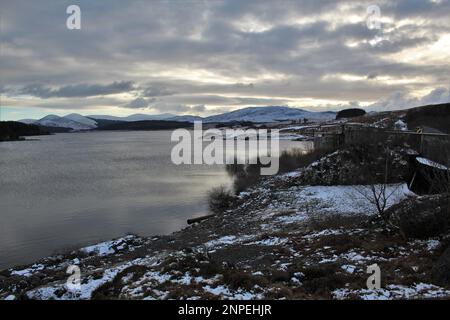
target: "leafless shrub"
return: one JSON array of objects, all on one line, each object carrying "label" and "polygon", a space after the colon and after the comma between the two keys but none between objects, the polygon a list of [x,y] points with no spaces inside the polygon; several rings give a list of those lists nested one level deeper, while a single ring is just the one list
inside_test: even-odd
[{"label": "leafless shrub", "polygon": [[209,207],[212,212],[219,213],[224,211],[230,208],[234,200],[234,197],[231,192],[227,187],[222,185],[218,187],[214,188],[209,192],[208,197],[209,203]]},{"label": "leafless shrub", "polygon": [[[308,150],[298,149],[294,149],[282,152],[279,158],[279,174],[292,171],[299,168],[305,167],[318,160],[327,154],[328,154],[335,150],[329,149],[312,149]],[[262,164],[258,160],[256,164],[238,164],[236,160],[234,163],[226,165],[226,170],[229,175],[234,178],[233,187],[235,193],[239,193],[257,184],[261,178],[261,170]]]},{"label": "leafless shrub", "polygon": [[392,152],[387,148],[384,149],[384,167],[365,166],[362,171],[366,178],[366,185],[357,185],[353,188],[368,201],[368,202],[376,207],[378,214],[383,220],[387,221],[389,217],[384,214],[387,208],[388,202],[394,195],[398,189],[403,184],[397,183],[394,188],[390,188],[389,182],[391,181],[393,162]]}]

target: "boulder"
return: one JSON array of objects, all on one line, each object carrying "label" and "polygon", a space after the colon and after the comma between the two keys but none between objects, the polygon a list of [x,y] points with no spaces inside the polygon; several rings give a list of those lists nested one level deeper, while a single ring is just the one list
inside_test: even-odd
[{"label": "boulder", "polygon": [[438,236],[447,232],[450,230],[450,225],[449,198],[445,195],[430,195],[419,197],[406,199],[399,203],[391,207],[386,211],[386,215],[394,225],[398,226],[402,234],[405,238],[422,239]]}]

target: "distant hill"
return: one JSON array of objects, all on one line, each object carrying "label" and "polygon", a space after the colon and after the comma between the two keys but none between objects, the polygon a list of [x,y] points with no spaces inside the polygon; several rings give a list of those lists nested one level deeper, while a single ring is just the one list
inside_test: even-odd
[{"label": "distant hill", "polygon": [[145,121],[122,122],[118,122],[107,125],[102,126],[97,128],[97,130],[165,130],[181,128],[188,128],[193,127],[193,124],[189,122],[167,121],[159,120],[143,120]]},{"label": "distant hill", "polygon": [[428,127],[433,128],[445,133],[450,134],[450,103],[444,103],[446,104],[431,105],[414,108],[407,110],[405,117],[405,120],[408,126],[408,128],[412,129],[418,127]]},{"label": "distant hill", "polygon": [[113,120],[101,119],[95,119],[95,120],[97,124],[97,128],[101,129],[103,127],[116,124],[123,123],[127,123],[124,121]]},{"label": "distant hill", "polygon": [[199,121],[203,121],[203,118],[199,116],[185,115],[183,116],[174,116],[166,119],[164,120],[175,121],[185,121],[190,122]]},{"label": "distant hill", "polygon": [[282,106],[270,106],[266,107],[250,107],[233,111],[219,115],[211,116],[204,118],[204,122],[225,122],[246,121],[262,123],[267,122],[272,122],[288,120],[301,120],[305,119],[312,120],[320,120],[322,121],[335,119],[336,113],[334,112],[312,112],[300,109]]},{"label": "distant hill", "polygon": [[62,117],[55,115],[48,115],[38,120],[26,119],[19,120],[19,122],[27,124],[33,124],[45,127],[68,128],[76,131],[85,130],[89,130],[97,127],[96,121],[87,117],[77,114],[71,114],[66,116]]},{"label": "distant hill", "polygon": [[134,121],[155,120],[171,120],[169,119],[177,116],[169,113],[166,113],[162,114],[153,115],[145,114],[131,114],[133,115],[123,117],[106,115],[90,115],[86,117],[96,120],[102,120],[121,121],[125,121],[130,122]]},{"label": "distant hill", "polygon": [[97,127],[97,121],[95,121],[95,120],[81,115],[76,113],[72,113],[63,117],[63,118],[71,120],[93,128]]},{"label": "distant hill", "polygon": [[2,121],[0,124],[0,141],[9,141],[20,140],[24,136],[48,135],[50,133],[39,126],[32,124],[25,124],[20,122],[12,121]]},{"label": "distant hill", "polygon": [[336,115],[336,120],[337,120],[345,118],[352,118],[356,117],[363,116],[366,114],[366,111],[362,109],[356,108],[348,108],[350,109],[346,109],[339,111]]},{"label": "distant hill", "polygon": [[[35,124],[43,127],[50,128],[51,132],[81,131],[97,129],[104,130],[118,128],[118,130],[133,130],[142,126],[147,130],[145,124],[141,123],[128,126],[122,122],[160,121],[175,122],[188,122],[201,121],[209,123],[218,123],[245,122],[262,123],[292,120],[304,120],[323,121],[332,120],[336,117],[336,112],[313,112],[300,109],[282,106],[269,106],[265,107],[250,107],[204,118],[199,116],[187,115],[175,115],[170,113],[166,113],[154,115],[150,114],[133,114],[129,116],[122,117],[106,115],[93,115],[85,116],[75,113],[70,114],[65,116],[49,115],[37,120],[31,119],[23,119],[18,121],[27,124]],[[170,128],[174,125],[169,123],[165,127]],[[178,125],[174,127],[182,127],[185,125]],[[55,129],[57,128],[66,128],[64,129]]]}]

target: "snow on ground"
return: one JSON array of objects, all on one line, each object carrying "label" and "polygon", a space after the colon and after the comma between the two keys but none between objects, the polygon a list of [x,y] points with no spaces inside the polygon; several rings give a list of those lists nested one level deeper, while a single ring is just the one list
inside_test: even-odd
[{"label": "snow on ground", "polygon": [[[45,287],[38,288],[34,290],[27,292],[27,297],[30,299],[46,300],[53,299],[60,299],[65,300],[78,299],[83,300],[90,299],[92,292],[103,284],[114,279],[115,276],[127,266],[124,265],[117,268],[105,270],[105,271],[102,277],[98,279],[91,279],[85,283],[81,283],[80,288],[73,290],[68,290],[67,286],[66,284],[54,285]],[[60,297],[58,297],[58,290],[65,290],[65,293]]]},{"label": "snow on ground", "polygon": [[[326,205],[318,212],[342,214],[358,213],[373,214],[377,212],[376,206],[367,199],[372,199],[371,190],[371,186],[313,186],[311,187],[306,187],[299,191],[296,196],[297,203],[307,203],[316,202]],[[409,196],[414,196],[415,194],[410,191],[406,184],[392,184],[387,186],[386,191],[386,195],[391,195],[387,200],[387,208],[399,202]],[[382,187],[378,185],[374,187],[378,190]]]},{"label": "snow on ground", "polygon": [[247,235],[239,236],[239,237],[232,235],[228,235],[230,236],[224,236],[220,238],[209,241],[205,243],[204,242],[204,246],[209,249],[215,248],[215,249],[223,247],[229,245],[234,245],[239,244],[252,239],[256,236],[252,235]]},{"label": "snow on ground", "polygon": [[[248,199],[242,205],[243,209],[250,203],[260,199],[262,207],[261,212],[256,219],[259,221],[264,219],[263,229],[267,230],[275,228],[280,225],[306,222],[311,216],[330,215],[372,215],[378,212],[375,204],[370,201],[371,197],[372,199],[370,186],[302,186],[298,187],[293,187],[286,190],[267,192],[267,190],[259,189],[253,194],[246,194],[244,199]],[[408,188],[406,184],[391,184],[386,187],[386,195],[388,195],[386,209],[406,198],[416,196]],[[377,189],[382,186],[376,186]]]},{"label": "snow on ground", "polygon": [[293,131],[300,130],[304,129],[318,127],[315,125],[302,125],[298,126],[290,126],[279,129],[280,132],[287,131]]},{"label": "snow on ground", "polygon": [[110,255],[123,250],[129,247],[129,242],[136,241],[140,239],[133,235],[130,235],[114,240],[100,243],[82,248],[79,250],[82,252],[89,255],[94,254],[94,255],[103,256]]},{"label": "snow on ground", "polygon": [[407,125],[405,122],[400,119],[394,123],[394,126],[396,130],[399,130],[404,131],[408,130]]},{"label": "snow on ground", "polygon": [[44,266],[41,264],[35,264],[28,268],[20,270],[15,270],[11,272],[12,275],[16,275],[20,276],[29,277],[34,273],[38,271],[40,271],[44,269]]},{"label": "snow on ground", "polygon": [[139,265],[145,265],[152,266],[164,257],[160,255],[158,256],[141,258],[116,265],[103,271],[102,272],[100,277],[95,276],[91,273],[86,273],[86,269],[81,269],[81,283],[79,288],[74,288],[70,289],[65,281],[52,283],[46,286],[42,286],[27,292],[26,295],[29,299],[46,300],[54,299],[55,300],[83,300],[90,299],[94,291],[102,285],[114,279],[117,275],[119,273],[129,267]]},{"label": "snow on ground", "polygon": [[248,292],[243,290],[239,290],[235,292],[231,292],[227,287],[223,286],[218,286],[214,288],[210,287],[212,286],[207,285],[203,289],[208,292],[218,297],[218,298],[236,300],[254,300],[263,298],[259,295]]},{"label": "snow on ground", "polygon": [[[375,206],[366,199],[369,186],[306,186],[290,185],[282,188],[275,179],[239,194],[237,207],[165,238],[157,237],[146,240],[135,236],[130,236],[89,246],[73,252],[65,258],[39,263],[17,270],[10,269],[11,276],[19,282],[26,280],[29,285],[25,291],[17,291],[17,287],[0,288],[0,299],[17,299],[23,292],[28,299],[86,299],[111,294],[120,299],[232,299],[236,300],[302,298],[315,293],[314,283],[318,281],[343,282],[326,293],[322,298],[349,299],[409,299],[450,297],[450,291],[433,285],[423,272],[423,266],[434,261],[441,245],[440,238],[422,240],[404,241],[393,230],[385,230],[378,225],[367,227],[367,216],[377,213]],[[386,279],[400,279],[404,276],[414,275],[414,282],[384,283],[380,290],[365,290],[366,267],[378,262],[386,273]],[[65,270],[70,263],[81,266],[82,277],[80,290],[69,290],[65,282]],[[328,225],[310,227],[317,217],[344,217],[352,219],[361,219],[364,223],[350,226]],[[414,197],[405,184],[387,185],[386,194],[390,195],[388,207],[407,197]],[[54,277],[44,283],[32,284],[40,274],[45,280],[49,274]],[[239,281],[247,285],[238,287]]]},{"label": "snow on ground", "polygon": [[354,273],[355,269],[356,271],[356,266],[350,265],[342,265],[341,268],[342,269],[351,274]]},{"label": "snow on ground", "polygon": [[379,300],[402,299],[436,299],[450,296],[450,290],[446,290],[440,287],[430,284],[419,283],[411,286],[395,285],[389,285],[385,288],[375,289],[362,289],[358,290],[340,289],[333,291],[334,298],[339,299],[348,299],[357,297],[357,298],[365,300]]},{"label": "snow on ground", "polygon": [[269,238],[261,240],[248,243],[245,244],[248,245],[256,245],[273,246],[282,245],[288,242],[290,240],[286,238],[272,237],[270,238]]},{"label": "snow on ground", "polygon": [[447,170],[449,169],[445,166],[433,161],[426,158],[421,157],[417,157],[416,160],[420,163],[424,165],[429,166],[442,170]]}]

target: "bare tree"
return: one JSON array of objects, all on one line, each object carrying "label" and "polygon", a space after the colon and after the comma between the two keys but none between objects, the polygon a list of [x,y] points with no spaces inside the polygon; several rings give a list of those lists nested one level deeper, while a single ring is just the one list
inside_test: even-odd
[{"label": "bare tree", "polygon": [[386,214],[386,210],[390,200],[404,183],[396,183],[392,184],[390,183],[393,163],[393,159],[391,151],[387,148],[385,148],[384,166],[382,168],[378,166],[366,166],[362,174],[366,177],[367,184],[354,186],[354,189],[361,195],[371,204],[376,207],[378,215],[384,220],[388,222],[389,218]]}]

